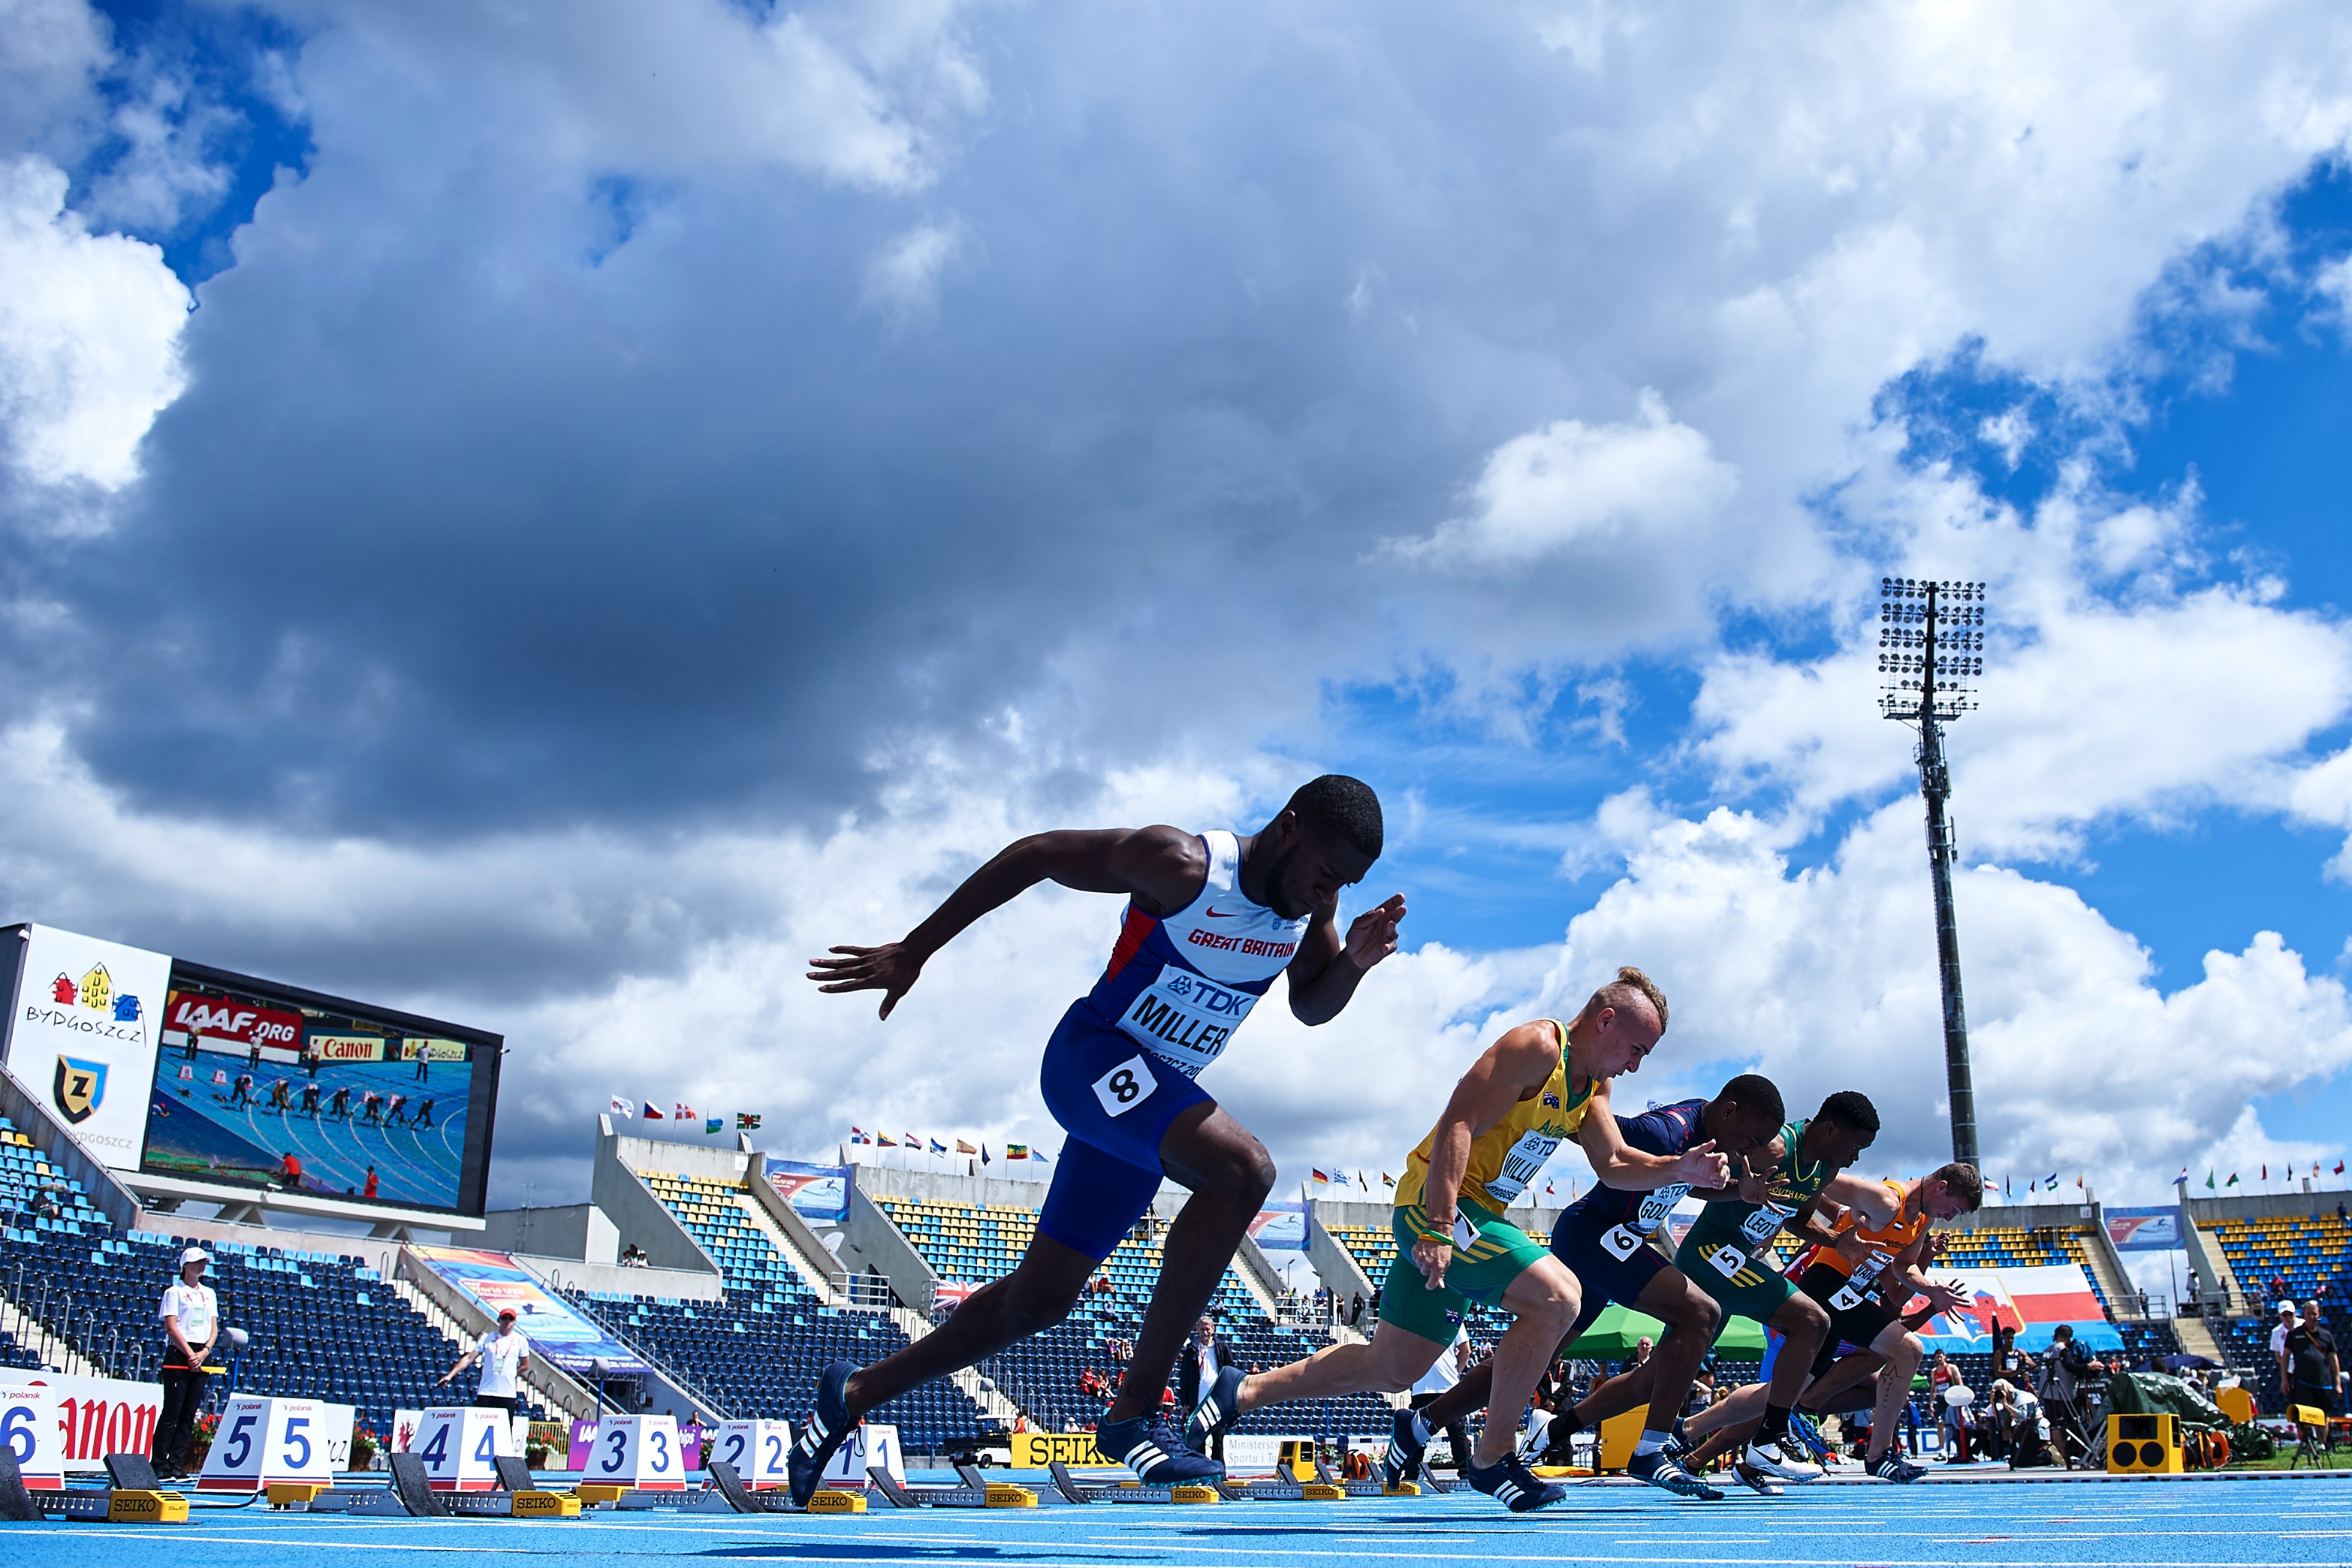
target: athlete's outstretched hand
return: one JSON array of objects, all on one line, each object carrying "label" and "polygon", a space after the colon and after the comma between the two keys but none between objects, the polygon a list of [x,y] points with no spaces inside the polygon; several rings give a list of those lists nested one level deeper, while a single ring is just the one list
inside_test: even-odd
[{"label": "athlete's outstretched hand", "polygon": [[1756,1172],[1748,1158],[1743,1154],[1738,1178],[1738,1194],[1740,1202],[1759,1205],[1766,1202],[1770,1194],[1769,1181],[1766,1174]]},{"label": "athlete's outstretched hand", "polygon": [[1672,1167],[1670,1184],[1680,1184],[1712,1190],[1720,1190],[1729,1181],[1730,1163],[1728,1156],[1716,1151],[1715,1140],[1708,1140],[1685,1152]]},{"label": "athlete's outstretched hand", "polygon": [[1343,948],[1348,957],[1360,970],[1367,970],[1396,952],[1398,925],[1407,911],[1402,894],[1392,896],[1376,908],[1364,911],[1352,921]]},{"label": "athlete's outstretched hand", "polygon": [[893,942],[872,948],[835,944],[829,952],[843,956],[814,959],[806,978],[820,983],[820,991],[830,993],[881,989],[885,993],[878,1016],[887,1020],[898,1002],[920,976],[923,960],[903,942]]},{"label": "athlete's outstretched hand", "polygon": [[1434,1291],[1444,1289],[1444,1277],[1453,1257],[1453,1247],[1444,1240],[1423,1237],[1415,1241],[1411,1250],[1412,1261],[1425,1276],[1425,1289]]},{"label": "athlete's outstretched hand", "polygon": [[1932,1310],[1938,1313],[1956,1314],[1971,1304],[1971,1298],[1964,1292],[1960,1282],[1941,1283],[1929,1281],[1920,1292]]}]

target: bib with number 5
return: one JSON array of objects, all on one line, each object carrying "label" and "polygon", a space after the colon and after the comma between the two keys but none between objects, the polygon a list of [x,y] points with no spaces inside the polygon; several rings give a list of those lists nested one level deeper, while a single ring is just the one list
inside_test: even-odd
[{"label": "bib with number 5", "polygon": [[1707,1254],[1707,1261],[1727,1279],[1736,1277],[1748,1263],[1748,1255],[1741,1249],[1726,1245]]}]

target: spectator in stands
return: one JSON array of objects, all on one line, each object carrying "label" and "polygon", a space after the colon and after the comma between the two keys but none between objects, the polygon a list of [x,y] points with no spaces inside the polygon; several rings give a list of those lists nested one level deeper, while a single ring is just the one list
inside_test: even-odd
[{"label": "spectator in stands", "polygon": [[207,1375],[204,1368],[218,1332],[218,1305],[214,1290],[203,1281],[210,1254],[193,1246],[181,1254],[180,1279],[163,1292],[157,1315],[168,1338],[160,1375],[164,1393],[150,1457],[159,1475],[168,1478],[185,1475],[190,1436],[202,1402]]},{"label": "spectator in stands", "polygon": [[[1205,1314],[1197,1321],[1193,1335],[1180,1354],[1176,1371],[1175,1391],[1179,1408],[1188,1412],[1197,1405],[1203,1391],[1213,1387],[1220,1370],[1238,1363],[1237,1353],[1231,1342],[1217,1336],[1214,1319]],[[1213,1439],[1210,1458],[1223,1458],[1223,1436]]]},{"label": "spectator in stands", "polygon": [[2287,1336],[2299,1321],[2294,1302],[2281,1293],[2278,1297],[2275,1309],[2277,1316],[2270,1335],[2270,1350],[2278,1369],[2279,1384],[2283,1391],[2289,1382],[2289,1369],[2285,1343]]},{"label": "spectator in stands", "polygon": [[500,1310],[496,1330],[482,1336],[436,1384],[446,1384],[468,1365],[478,1363],[480,1369],[474,1405],[499,1408],[510,1414],[516,1406],[520,1378],[527,1373],[530,1347],[528,1340],[516,1327],[517,1314],[512,1308]]},{"label": "spectator in stands", "polygon": [[2340,1409],[2338,1396],[2345,1381],[2337,1346],[2320,1312],[2316,1299],[2305,1302],[2304,1314],[2297,1326],[2285,1335],[2285,1374],[2281,1381],[2289,1405],[2313,1405],[2332,1416]]},{"label": "spectator in stands", "polygon": [[287,1191],[298,1191],[302,1187],[303,1174],[303,1166],[298,1155],[289,1150],[285,1152],[278,1175],[281,1184]]},{"label": "spectator in stands", "polygon": [[1654,1342],[1651,1336],[1643,1335],[1637,1339],[1632,1368],[1638,1368],[1647,1363],[1654,1352]]},{"label": "spectator in stands", "polygon": [[2345,1201],[2339,1200],[2335,1212],[2339,1223],[2352,1225],[2352,1210],[2347,1210]]}]

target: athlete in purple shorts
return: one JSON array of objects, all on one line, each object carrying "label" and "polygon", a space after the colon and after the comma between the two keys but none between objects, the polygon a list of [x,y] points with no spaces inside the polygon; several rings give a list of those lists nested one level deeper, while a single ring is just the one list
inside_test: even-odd
[{"label": "athlete in purple shorts", "polygon": [[1096,1435],[1097,1447],[1155,1486],[1222,1476],[1223,1465],[1190,1451],[1160,1408],[1174,1360],[1271,1187],[1276,1168],[1263,1147],[1194,1082],[1278,974],[1287,973],[1289,1007],[1307,1025],[1328,1023],[1346,1006],[1363,973],[1394,951],[1405,901],[1399,895],[1355,918],[1343,942],[1335,921],[1339,892],[1366,875],[1382,848],[1381,814],[1374,792],[1354,778],[1328,774],[1305,784],[1258,834],[1189,833],[1169,826],[1047,832],[1015,842],[982,868],[901,942],[873,948],[835,946],[809,974],[827,992],[882,990],[885,1019],[935,952],[978,919],[1042,881],[1129,898],[1126,919],[1104,975],[1066,1014],[1047,1044],[1040,1081],[1046,1105],[1068,1135],[1031,1245],[1012,1274],[972,1293],[937,1331],[869,1367],[836,1362],[821,1375],[815,1406],[789,1458],[791,1496],[804,1506],[834,1452],[864,1413],[1062,1321],[1098,1267],[1149,1209],[1164,1175],[1192,1192],[1166,1235],[1161,1271],[1124,1379]]}]

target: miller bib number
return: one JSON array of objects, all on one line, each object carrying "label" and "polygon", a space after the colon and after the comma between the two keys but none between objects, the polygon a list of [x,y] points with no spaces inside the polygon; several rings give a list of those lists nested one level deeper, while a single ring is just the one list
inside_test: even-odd
[{"label": "miller bib number", "polygon": [[1144,1056],[1139,1053],[1112,1069],[1091,1085],[1093,1091],[1108,1115],[1115,1118],[1134,1108],[1156,1091],[1158,1084]]}]

